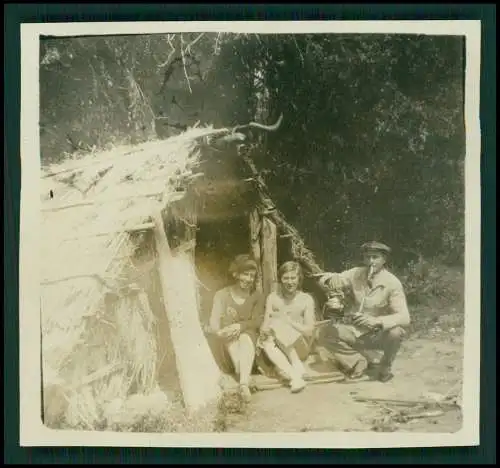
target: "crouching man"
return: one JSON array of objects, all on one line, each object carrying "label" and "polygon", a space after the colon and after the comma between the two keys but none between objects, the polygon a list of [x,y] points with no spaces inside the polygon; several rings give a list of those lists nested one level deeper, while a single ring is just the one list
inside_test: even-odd
[{"label": "crouching man", "polygon": [[[350,269],[341,273],[328,273],[327,282],[334,288],[340,288],[353,298],[351,306],[345,312],[342,322],[323,327],[320,331],[319,342],[332,354],[342,370],[352,379],[357,379],[366,374],[382,382],[387,382],[393,377],[392,366],[406,333],[406,328],[411,321],[402,284],[386,267],[387,258],[391,251],[390,247],[378,242],[370,242],[362,245],[364,265]],[[373,357],[372,350],[380,350],[384,353],[377,365]]]}]

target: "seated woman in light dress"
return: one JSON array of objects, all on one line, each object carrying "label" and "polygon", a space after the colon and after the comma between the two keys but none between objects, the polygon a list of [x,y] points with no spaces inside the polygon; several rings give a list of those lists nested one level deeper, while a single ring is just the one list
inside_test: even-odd
[{"label": "seated woman in light dress", "polygon": [[258,345],[263,349],[265,354],[278,370],[279,374],[289,381],[292,393],[298,392],[304,389],[306,385],[304,378],[305,369],[298,352],[298,347],[306,348],[310,345],[315,329],[315,304],[311,295],[301,290],[303,275],[301,266],[297,262],[291,261],[283,264],[278,271],[279,286],[276,292],[270,293],[266,301],[265,314],[261,329],[261,334]]},{"label": "seated woman in light dress", "polygon": [[229,272],[233,280],[232,284],[217,291],[214,297],[209,326],[211,333],[216,336],[223,358],[228,358],[236,375],[238,376],[241,396],[247,402],[251,399],[249,384],[251,373],[254,363],[256,351],[256,344],[264,311],[264,299],[261,293],[255,290],[258,267],[255,261],[248,255],[239,255],[234,259],[229,268]]}]

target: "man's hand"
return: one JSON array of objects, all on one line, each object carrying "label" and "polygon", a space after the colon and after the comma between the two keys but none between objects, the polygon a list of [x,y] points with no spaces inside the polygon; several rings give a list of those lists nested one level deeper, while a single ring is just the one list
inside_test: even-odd
[{"label": "man's hand", "polygon": [[381,321],[376,317],[369,316],[367,315],[362,314],[354,316],[353,320],[353,324],[356,326],[360,327],[364,327],[372,329],[379,328],[377,327],[381,326]]},{"label": "man's hand", "polygon": [[321,276],[320,280],[320,284],[321,284],[325,287],[330,290],[344,290],[344,281],[342,277],[339,273],[326,273]]},{"label": "man's hand", "polygon": [[236,339],[239,335],[241,331],[241,325],[238,323],[227,326],[219,331],[219,336],[222,338],[229,340]]}]

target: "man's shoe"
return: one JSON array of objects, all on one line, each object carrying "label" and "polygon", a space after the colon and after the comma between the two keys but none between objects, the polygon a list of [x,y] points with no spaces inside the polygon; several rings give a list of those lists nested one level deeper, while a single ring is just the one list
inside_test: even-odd
[{"label": "man's shoe", "polygon": [[358,361],[358,362],[350,371],[348,376],[350,380],[357,380],[363,378],[366,374],[368,367],[367,368],[367,363],[364,361]]},{"label": "man's shoe", "polygon": [[379,370],[379,368],[378,363],[374,362],[369,362],[366,369],[365,374],[371,378],[369,379],[371,379],[375,378],[376,380]]},{"label": "man's shoe", "polygon": [[388,370],[382,369],[381,371],[380,369],[376,377],[377,380],[384,383],[390,381],[394,376],[394,374]]}]

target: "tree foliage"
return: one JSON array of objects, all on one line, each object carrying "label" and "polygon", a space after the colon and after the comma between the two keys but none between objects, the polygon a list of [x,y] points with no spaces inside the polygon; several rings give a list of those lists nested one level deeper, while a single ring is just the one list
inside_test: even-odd
[{"label": "tree foliage", "polygon": [[285,114],[285,129],[269,136],[258,165],[268,170],[267,177],[285,211],[305,234],[308,243],[324,254],[327,264],[337,265],[355,257],[359,244],[369,239],[383,239],[396,248],[398,260],[406,261],[414,252],[427,256],[439,255],[451,262],[461,262],[463,253],[463,212],[464,208],[463,167],[465,152],[463,109],[463,43],[459,38],[415,36],[327,35],[275,36],[269,35],[257,41],[244,37],[235,49],[245,49],[250,67],[264,70],[265,80],[263,86],[270,90],[268,108],[271,115]]},{"label": "tree foliage", "polygon": [[285,116],[281,131],[262,137],[254,157],[279,206],[328,268],[345,267],[356,255],[359,243],[377,238],[395,247],[397,261],[408,262],[409,255],[438,256],[454,265],[463,263],[464,239],[464,176],[465,134],[463,108],[464,46],[462,38],[442,36],[388,35],[318,35],[192,34],[51,39],[41,41],[41,119],[42,159],[56,160],[62,153],[119,143],[131,143],[155,137],[163,138],[197,122],[226,126],[258,119],[274,121],[281,112]]}]

